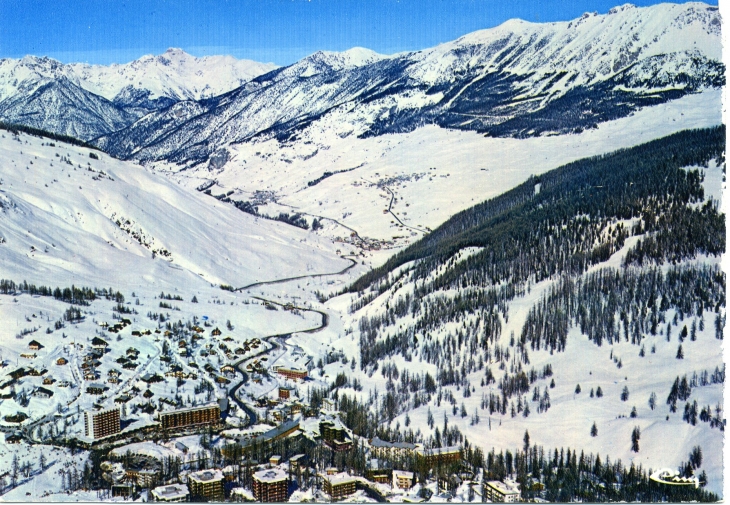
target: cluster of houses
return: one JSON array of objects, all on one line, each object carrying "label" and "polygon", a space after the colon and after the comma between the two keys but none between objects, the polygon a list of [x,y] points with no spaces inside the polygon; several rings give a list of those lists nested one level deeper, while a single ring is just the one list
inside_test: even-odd
[{"label": "cluster of houses", "polygon": [[104,321],[99,325],[107,329],[107,331],[114,334],[118,333],[128,326],[132,324],[131,320],[127,318],[123,318],[120,322],[110,325]]}]

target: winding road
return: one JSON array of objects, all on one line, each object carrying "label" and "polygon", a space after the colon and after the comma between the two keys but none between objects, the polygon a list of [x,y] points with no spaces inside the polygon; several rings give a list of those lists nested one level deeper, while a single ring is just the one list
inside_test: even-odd
[{"label": "winding road", "polygon": [[[342,275],[354,267],[357,263],[356,259],[344,256],[340,256],[344,259],[347,259],[352,262],[349,266],[340,271],[331,273],[315,274],[311,274],[269,281],[263,281],[250,284],[239,288],[235,288],[234,291],[242,291],[257,287],[264,285],[270,285],[283,283],[308,278],[318,278],[328,276]],[[301,309],[304,310],[311,310],[309,309]],[[269,303],[275,303],[274,301]]]},{"label": "winding road", "polygon": [[[270,353],[274,350],[278,348],[285,350],[286,345],[285,340],[295,333],[316,333],[326,328],[329,324],[329,315],[325,312],[320,310],[296,306],[288,306],[297,310],[317,313],[321,315],[321,322],[318,326],[308,329],[293,331],[288,333],[268,335],[262,338],[270,346],[253,355],[243,358],[233,365],[237,372],[242,375],[242,380],[239,382],[228,391],[228,395],[232,401],[236,403],[241,410],[245,413],[249,420],[248,426],[256,424],[258,417],[255,411],[248,405],[239,398],[237,394],[240,387],[248,383],[249,378],[247,373],[244,368],[246,364],[259,356]],[[329,275],[333,275],[344,274],[356,264],[356,260],[350,260],[354,263],[338,273],[332,274],[317,274],[273,281],[256,283],[239,289],[242,290],[257,286],[268,284],[276,284],[306,277],[319,277]],[[273,305],[285,307],[285,304],[256,296],[251,297]]]}]

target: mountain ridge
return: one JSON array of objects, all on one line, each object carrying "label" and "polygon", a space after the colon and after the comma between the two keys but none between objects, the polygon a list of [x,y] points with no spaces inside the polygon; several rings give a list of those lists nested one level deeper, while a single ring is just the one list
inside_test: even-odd
[{"label": "mountain ridge", "polygon": [[[252,78],[275,69],[276,65],[236,59],[230,56],[209,56],[198,58],[172,47],[160,56],[147,55],[126,64],[115,64],[108,66],[79,63],[64,64],[49,57],[26,56],[20,59],[0,59],[0,119],[82,138],[88,140],[124,128],[152,111],[163,109],[182,100],[200,100],[224,93],[239,86]],[[55,99],[48,99],[49,88],[54,90]]]},{"label": "mountain ridge", "polygon": [[198,102],[199,113],[192,117],[170,116],[168,108],[125,129],[99,138],[97,143],[117,156],[145,163],[165,161],[184,166],[199,165],[224,146],[273,136],[283,142],[296,141],[299,133],[314,124],[327,123],[327,127],[346,130],[363,137],[410,131],[428,123],[451,129],[472,130],[492,136],[520,137],[571,133],[595,127],[597,123],[628,115],[640,108],[668,101],[710,87],[718,88],[724,84],[724,66],[721,61],[720,24],[718,8],[700,3],[664,4],[642,8],[623,7],[602,15],[587,14],[573,21],[539,24],[511,20],[497,27],[468,34],[457,40],[424,50],[371,59],[360,65],[333,64],[333,54],[316,53],[296,63],[259,76],[222,97]]}]

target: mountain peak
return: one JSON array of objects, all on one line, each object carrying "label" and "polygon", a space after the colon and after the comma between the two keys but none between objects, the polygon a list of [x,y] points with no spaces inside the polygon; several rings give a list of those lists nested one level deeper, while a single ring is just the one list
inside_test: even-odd
[{"label": "mountain peak", "polygon": [[629,10],[636,9],[636,5],[629,3],[627,3],[620,6],[615,7],[610,9],[608,12],[609,15],[618,14],[616,13],[624,12]]}]

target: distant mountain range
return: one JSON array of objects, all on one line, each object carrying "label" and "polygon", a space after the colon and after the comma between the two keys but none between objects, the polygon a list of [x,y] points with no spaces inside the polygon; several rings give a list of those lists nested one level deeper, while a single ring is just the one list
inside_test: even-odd
[{"label": "distant mountain range", "polygon": [[[196,59],[197,68],[183,52],[173,51],[118,67],[63,66],[47,59],[26,59],[0,63],[1,97],[0,118],[91,140],[116,157],[143,162],[166,161],[188,166],[205,162],[218,152],[225,165],[225,146],[267,137],[294,142],[305,128],[329,129],[339,135],[364,137],[411,131],[425,124],[482,132],[487,135],[520,137],[577,132],[650,106],[725,83],[721,52],[721,19],[717,7],[699,3],[638,8],[627,4],[602,15],[587,13],[573,21],[541,24],[512,20],[495,28],[479,31],[430,49],[385,56],[358,47],[342,53],[318,52],[288,67],[273,69],[250,62],[243,63],[230,59]],[[41,66],[73,68],[73,78],[59,71],[57,76],[37,72],[18,83],[7,76],[8,68],[26,69],[32,60]],[[155,70],[139,80],[134,71],[144,68]],[[247,70],[230,70],[234,63]]]},{"label": "distant mountain range", "polygon": [[0,117],[5,121],[23,124],[88,140],[128,126],[149,112],[165,108],[182,100],[200,100],[229,91],[257,76],[275,69],[276,65],[236,59],[230,56],[194,57],[179,49],[171,48],[161,55],[155,56],[148,55],[126,64],[115,64],[107,66],[76,63],[64,64],[47,57],[27,56],[21,59],[0,59]]}]

